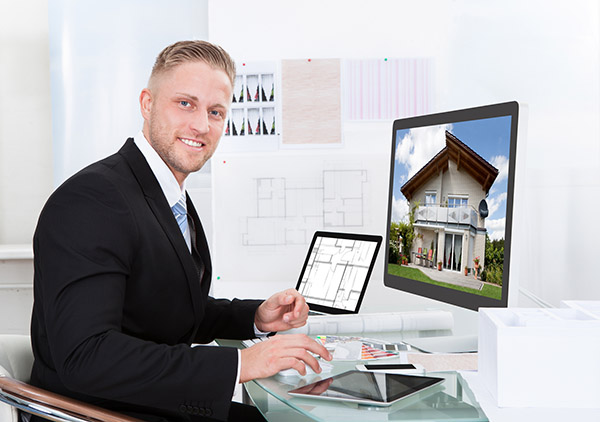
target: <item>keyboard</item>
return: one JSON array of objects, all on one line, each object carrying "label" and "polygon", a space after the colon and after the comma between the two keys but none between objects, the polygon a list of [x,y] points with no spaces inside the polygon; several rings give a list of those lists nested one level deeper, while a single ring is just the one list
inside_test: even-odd
[{"label": "keyboard", "polygon": [[260,342],[265,341],[269,339],[269,337],[261,337],[252,339],[244,340],[243,339],[242,344],[246,347],[250,347],[255,344]]}]

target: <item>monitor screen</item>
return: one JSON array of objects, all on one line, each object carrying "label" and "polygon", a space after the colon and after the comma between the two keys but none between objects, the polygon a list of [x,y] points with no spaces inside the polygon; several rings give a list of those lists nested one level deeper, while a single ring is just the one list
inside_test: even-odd
[{"label": "monitor screen", "polygon": [[384,282],[386,286],[474,310],[480,307],[494,307],[507,306],[509,284],[510,244],[519,103],[512,102],[396,120],[393,126],[388,212],[386,263]]}]

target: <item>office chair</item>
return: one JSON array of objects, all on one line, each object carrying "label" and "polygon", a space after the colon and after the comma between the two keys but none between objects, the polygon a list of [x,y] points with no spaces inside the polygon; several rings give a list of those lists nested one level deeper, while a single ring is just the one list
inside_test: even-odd
[{"label": "office chair", "polygon": [[28,384],[29,378],[33,363],[33,356],[29,336],[0,334],[0,422],[21,422],[30,420],[28,414],[33,414],[55,422],[142,422],[137,419],[110,411],[38,388]]}]

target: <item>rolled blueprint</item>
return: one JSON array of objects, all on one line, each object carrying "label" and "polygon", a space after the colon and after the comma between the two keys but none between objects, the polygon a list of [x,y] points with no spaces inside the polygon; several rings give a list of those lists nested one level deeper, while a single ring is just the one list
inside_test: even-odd
[{"label": "rolled blueprint", "polygon": [[453,317],[451,313],[446,311],[424,311],[420,312],[405,312],[362,314],[309,316],[307,323],[302,327],[290,330],[285,333],[300,333],[310,335],[325,335],[359,333],[368,333],[410,331],[445,330],[450,330],[453,326]]}]

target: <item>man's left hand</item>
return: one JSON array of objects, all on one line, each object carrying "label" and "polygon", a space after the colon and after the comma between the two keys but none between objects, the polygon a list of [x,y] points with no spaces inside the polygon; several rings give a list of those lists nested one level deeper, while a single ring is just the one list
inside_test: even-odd
[{"label": "man's left hand", "polygon": [[259,306],[255,315],[255,322],[256,326],[260,331],[267,332],[282,331],[303,326],[307,321],[309,308],[303,296],[296,289],[287,289],[287,290],[274,294]]}]

